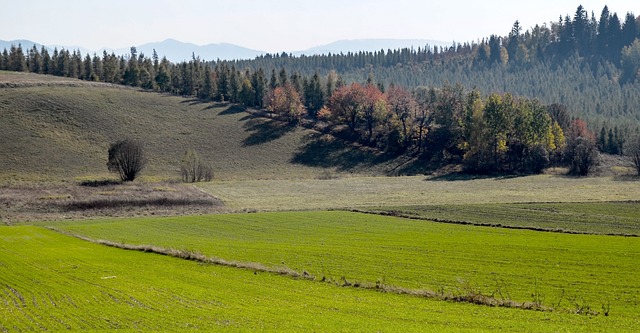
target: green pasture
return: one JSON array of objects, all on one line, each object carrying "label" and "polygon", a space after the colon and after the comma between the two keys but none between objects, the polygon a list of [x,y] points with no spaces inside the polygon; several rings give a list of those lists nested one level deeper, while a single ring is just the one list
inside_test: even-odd
[{"label": "green pasture", "polygon": [[329,212],[298,212],[200,216],[167,218],[120,219],[55,223],[57,228],[92,238],[128,244],[149,244],[167,248],[184,249],[231,261],[256,262],[271,267],[285,267],[339,284],[352,283],[378,283],[412,289],[424,289],[448,295],[479,293],[500,299],[537,303],[568,313],[591,310],[637,326],[637,314],[640,310],[640,279],[637,273],[640,260],[640,238],[594,235],[579,235],[448,224],[366,214],[333,211]]},{"label": "green pasture", "polygon": [[626,202],[574,203],[525,203],[503,204],[435,205],[412,206],[380,207],[366,210],[373,212],[449,222],[482,225],[487,225],[584,233],[603,234],[640,235],[640,201]]},{"label": "green pasture", "polygon": [[392,332],[404,331],[469,331],[550,332],[584,330],[597,331],[634,331],[638,326],[637,320],[618,316],[590,316],[490,307],[433,300],[413,296],[397,295],[291,278],[247,270],[208,265],[154,254],[122,250],[94,244],[37,227],[0,227],[0,332],[53,331],[110,331],[114,330],[129,331],[368,331]]}]

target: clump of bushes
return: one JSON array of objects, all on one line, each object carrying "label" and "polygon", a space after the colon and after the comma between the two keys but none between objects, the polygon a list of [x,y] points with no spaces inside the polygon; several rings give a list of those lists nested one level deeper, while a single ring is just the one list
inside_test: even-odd
[{"label": "clump of bushes", "polygon": [[198,154],[193,150],[187,150],[181,161],[180,170],[181,176],[183,182],[192,182],[211,181],[213,178],[213,171],[211,166],[205,164]]}]

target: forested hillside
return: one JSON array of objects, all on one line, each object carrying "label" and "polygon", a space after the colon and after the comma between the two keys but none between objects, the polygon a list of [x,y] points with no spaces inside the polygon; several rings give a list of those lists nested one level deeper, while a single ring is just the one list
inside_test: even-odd
[{"label": "forested hillside", "polygon": [[565,105],[572,114],[587,119],[594,128],[604,122],[608,124],[619,124],[640,121],[640,86],[637,81],[640,62],[640,43],[633,43],[640,35],[640,18],[629,12],[622,17],[610,12],[606,6],[602,10],[599,17],[580,6],[572,17],[567,15],[552,23],[537,25],[525,31],[517,20],[505,36],[493,35],[480,41],[454,44],[448,48],[426,46],[418,49],[383,50],[376,52],[364,52],[303,57],[292,57],[286,54],[263,56],[251,61],[238,61],[231,64],[240,70],[262,68],[267,72],[284,68],[288,71],[310,76],[316,71],[322,75],[335,71],[347,82],[363,82],[372,77],[377,82],[386,86],[394,84],[410,88],[421,86],[441,86],[448,82],[452,84],[459,83],[469,90],[476,87],[484,94],[495,92],[508,92],[517,95],[540,99],[543,103],[559,103]]},{"label": "forested hillside", "polygon": [[598,18],[580,5],[573,16],[561,16],[557,22],[535,26],[525,31],[516,20],[507,36],[493,35],[479,41],[453,45],[448,48],[436,47],[294,57],[285,53],[261,56],[253,60],[207,62],[194,55],[191,60],[175,64],[158,57],[155,51],[150,58],[132,49],[128,58],[106,53],[83,56],[79,51],[55,50],[51,56],[45,48],[23,50],[20,44],[4,51],[0,59],[0,69],[74,77],[86,80],[115,83],[218,101],[237,103],[269,111],[276,117],[295,125],[303,123],[363,144],[398,154],[407,152],[431,160],[462,161],[469,169],[477,171],[537,171],[551,163],[568,162],[577,146],[582,155],[591,156],[591,145],[611,153],[623,153],[626,138],[637,129],[640,113],[640,19],[628,12],[622,19],[605,7]]}]

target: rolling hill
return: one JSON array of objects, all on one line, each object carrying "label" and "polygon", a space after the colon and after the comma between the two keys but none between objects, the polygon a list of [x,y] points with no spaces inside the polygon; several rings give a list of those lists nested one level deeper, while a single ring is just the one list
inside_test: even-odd
[{"label": "rolling hill", "polygon": [[374,153],[357,148],[309,129],[289,127],[234,105],[202,102],[196,99],[149,92],[120,86],[26,73],[0,72],[0,176],[5,179],[70,179],[80,177],[107,177],[106,160],[109,143],[129,136],[143,142],[150,162],[143,175],[164,179],[178,178],[179,162],[186,150],[194,149],[214,168],[214,177],[218,179],[250,179],[313,178],[327,172],[339,171],[372,174],[385,174],[394,162],[382,159]]}]

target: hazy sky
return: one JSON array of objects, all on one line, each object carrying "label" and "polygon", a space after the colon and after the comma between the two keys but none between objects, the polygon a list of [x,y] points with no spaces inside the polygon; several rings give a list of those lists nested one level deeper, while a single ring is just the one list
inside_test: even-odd
[{"label": "hazy sky", "polygon": [[640,16],[640,0],[578,0],[574,1],[558,0],[492,0],[468,1],[446,0],[312,0],[213,0],[207,1],[185,0],[157,0],[153,1],[135,0],[0,0],[3,4],[0,16],[0,40],[28,39],[48,45],[82,46],[95,51],[103,47],[120,48],[171,38],[200,45],[225,42],[270,52],[296,51],[343,39],[384,38],[413,39],[428,39],[449,42],[465,42],[495,34],[506,35],[516,19],[526,30],[534,25],[558,20],[559,15],[573,14],[581,3],[589,12],[594,11],[598,19],[605,4],[623,19],[628,10]]}]

